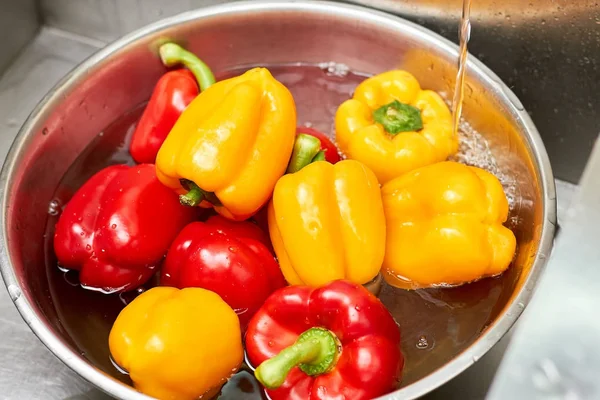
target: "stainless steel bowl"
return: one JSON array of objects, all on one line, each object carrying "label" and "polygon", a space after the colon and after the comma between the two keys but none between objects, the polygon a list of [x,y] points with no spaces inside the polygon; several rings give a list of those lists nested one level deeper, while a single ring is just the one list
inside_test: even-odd
[{"label": "stainless steel bowl", "polygon": [[[451,94],[455,74],[456,46],[423,28],[396,17],[362,8],[334,3],[301,1],[295,2],[252,1],[235,3],[189,12],[158,22],[125,37],[99,51],[66,76],[38,105],[22,128],[11,149],[1,174],[2,210],[0,221],[2,274],[11,297],[28,325],[53,353],[84,378],[115,397],[126,399],[148,399],[111,375],[106,349],[94,354],[85,351],[80,340],[97,341],[94,323],[103,317],[98,310],[90,309],[81,314],[84,336],[64,326],[51,296],[45,264],[44,236],[48,207],[59,181],[82,150],[106,127],[125,113],[147,100],[155,83],[164,71],[156,53],[157,46],[166,39],[177,40],[198,54],[216,71],[225,71],[241,65],[337,62],[364,73],[376,73],[396,67],[404,68],[415,74],[424,87]],[[555,187],[547,155],[537,131],[518,99],[493,72],[471,56],[469,63],[464,115],[473,128],[482,133],[514,198],[509,223],[518,237],[518,252],[512,267],[504,275],[486,324],[473,335],[464,337],[460,346],[446,346],[442,332],[438,332],[438,346],[419,358],[418,366],[407,372],[407,385],[384,398],[410,399],[423,395],[457,375],[488,351],[510,328],[521,313],[530,296],[551,249],[556,219]],[[392,306],[411,307],[404,302],[409,297],[400,297]],[[465,302],[465,314],[478,311]],[[403,326],[405,335],[417,334],[408,326]]]}]

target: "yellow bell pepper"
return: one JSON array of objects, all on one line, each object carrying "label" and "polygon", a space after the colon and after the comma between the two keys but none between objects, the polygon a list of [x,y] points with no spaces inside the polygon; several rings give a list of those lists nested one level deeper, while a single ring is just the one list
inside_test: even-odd
[{"label": "yellow bell pepper", "polygon": [[500,274],[508,268],[515,252],[516,240],[512,231],[502,225],[508,218],[508,202],[500,182],[495,176],[482,169],[453,162],[443,162],[414,170],[390,181],[382,187],[382,196],[387,225],[386,252],[382,270],[385,279],[393,286],[410,289],[429,287],[439,285],[457,285]]},{"label": "yellow bell pepper", "polygon": [[128,372],[136,388],[143,393],[162,400],[195,400],[201,397],[209,399],[217,394],[223,384],[237,371],[243,360],[242,336],[237,315],[216,293],[200,288],[179,289],[171,287],[155,287],[140,295],[122,310],[112,327],[109,337],[109,348],[114,361]]},{"label": "yellow bell pepper", "polygon": [[381,184],[413,169],[445,160],[458,150],[458,140],[453,134],[451,113],[441,97],[434,91],[422,90],[418,82],[410,73],[400,70],[393,70],[368,78],[357,87],[352,98],[341,104],[335,115],[336,140],[340,149],[348,158],[360,161],[372,169]]},{"label": "yellow bell pepper", "polygon": [[320,286],[337,279],[347,279],[355,283],[364,284],[372,280],[379,273],[385,250],[385,222],[379,185],[373,172],[362,163],[352,160],[345,160],[333,165],[324,161],[316,161],[295,173],[283,176],[278,182],[268,209],[268,223],[272,243],[285,278],[292,285]]},{"label": "yellow bell pepper", "polygon": [[266,68],[254,68],[239,76],[215,83],[195,98],[181,115],[159,150],[156,162],[157,176],[162,183],[178,192],[184,204],[193,205],[210,203],[222,215],[230,219],[242,220],[254,215],[269,199],[276,182],[285,172],[294,142],[296,125],[296,112],[294,100],[288,89],[274,78]]}]

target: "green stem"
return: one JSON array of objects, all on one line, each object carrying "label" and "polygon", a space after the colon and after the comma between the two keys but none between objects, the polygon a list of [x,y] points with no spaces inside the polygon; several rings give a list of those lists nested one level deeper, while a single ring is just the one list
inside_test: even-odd
[{"label": "green stem", "polygon": [[341,347],[338,338],[330,331],[326,329],[314,327],[306,331],[300,335],[295,343],[281,351],[278,355],[262,363],[255,371],[255,376],[262,385],[269,389],[278,389],[284,382],[289,372],[297,365],[301,370],[308,375],[313,376],[324,374],[330,372],[336,365]]},{"label": "green stem", "polygon": [[204,200],[205,194],[194,182],[188,183],[189,191],[185,194],[179,195],[180,203],[183,205],[193,207],[197,206]]},{"label": "green stem", "polygon": [[314,156],[311,162],[321,161],[325,161],[326,160],[325,153],[322,149],[321,151],[319,151],[315,157]]},{"label": "green stem", "polygon": [[395,135],[401,132],[417,131],[423,128],[423,125],[420,110],[413,106],[395,100],[390,103],[383,106],[377,109],[373,112],[373,117],[375,122],[380,123],[389,134]]},{"label": "green stem", "polygon": [[315,160],[321,150],[321,143],[319,139],[313,136],[306,134],[298,134],[296,137],[291,158],[287,169],[287,173],[295,173]]},{"label": "green stem", "polygon": [[188,68],[195,76],[201,90],[202,92],[216,82],[215,78],[209,67],[201,60],[197,56],[174,43],[164,43],[159,49],[159,53],[162,61],[165,66],[170,67],[180,64],[182,64]]}]

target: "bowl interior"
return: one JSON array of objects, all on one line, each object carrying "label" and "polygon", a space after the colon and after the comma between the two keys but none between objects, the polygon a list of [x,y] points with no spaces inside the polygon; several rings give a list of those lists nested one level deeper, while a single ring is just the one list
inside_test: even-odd
[{"label": "bowl interior", "polygon": [[[451,94],[456,72],[456,49],[427,31],[393,18],[344,6],[284,4],[266,6],[257,3],[190,13],[161,22],[105,48],[66,78],[39,107],[24,128],[5,168],[6,180],[5,237],[16,281],[36,314],[62,342],[102,372],[128,384],[130,380],[110,363],[107,345],[108,331],[125,299],[79,289],[76,278],[58,271],[51,251],[52,229],[60,208],[86,178],[105,165],[131,161],[126,154],[127,139],[158,78],[165,71],[154,51],[165,39],[176,40],[203,58],[220,77],[252,65],[270,65],[275,75],[291,87],[298,103],[299,124],[312,123],[318,128],[333,134],[330,116],[342,99],[349,97],[360,77],[344,74],[343,64],[360,75],[377,73],[394,68],[403,68],[414,74],[424,88]],[[468,74],[463,114],[469,125],[463,125],[464,138],[459,159],[492,170],[502,181],[512,203],[508,226],[515,231],[519,248],[512,267],[499,278],[488,279],[458,288],[425,290],[408,292],[385,287],[380,296],[401,324],[406,365],[401,390],[405,390],[480,343],[482,335],[506,316],[506,311],[531,284],[536,253],[540,247],[547,207],[544,191],[545,152],[536,148],[537,134],[525,117],[520,102],[485,70],[473,63]],[[253,386],[246,396],[261,398],[248,373],[237,379]],[[509,328],[515,317],[504,323],[501,333],[484,346],[486,351]],[[446,375],[449,379],[457,370]]]}]

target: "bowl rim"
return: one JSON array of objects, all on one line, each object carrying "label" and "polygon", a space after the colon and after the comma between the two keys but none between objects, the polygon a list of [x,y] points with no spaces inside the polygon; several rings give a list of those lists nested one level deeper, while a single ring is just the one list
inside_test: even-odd
[{"label": "bowl rim", "polygon": [[[43,97],[30,114],[14,139],[0,173],[0,204],[2,208],[0,215],[0,271],[11,298],[25,322],[46,347],[65,364],[80,376],[109,395],[127,400],[147,400],[152,398],[124,384],[95,367],[58,338],[26,297],[22,295],[21,286],[14,272],[11,257],[8,252],[7,217],[10,185],[21,156],[35,129],[48,115],[53,107],[60,102],[61,93],[85,80],[87,71],[118,51],[150,34],[159,32],[180,24],[207,18],[251,12],[290,11],[333,14],[364,20],[417,36],[451,57],[458,57],[458,46],[430,30],[395,15],[362,6],[326,1],[304,0],[247,0],[206,7],[178,14],[147,25],[130,33],[99,50],[79,64],[66,75]],[[540,176],[543,219],[539,249],[533,261],[529,274],[520,290],[511,299],[501,314],[480,336],[475,342],[442,367],[412,384],[379,398],[389,400],[418,398],[452,379],[479,359],[509,331],[531,298],[535,285],[551,252],[556,222],[556,197],[554,180],[548,155],[535,125],[516,96],[495,73],[469,53],[467,66],[469,73],[477,76],[486,86],[495,88],[500,102],[507,104],[516,119],[520,120],[527,133],[525,139],[532,153],[532,158]]]}]

